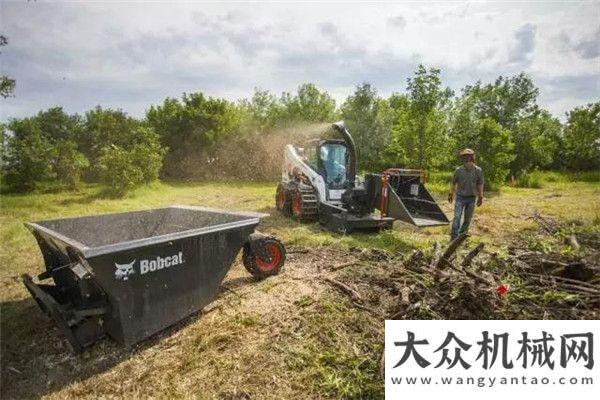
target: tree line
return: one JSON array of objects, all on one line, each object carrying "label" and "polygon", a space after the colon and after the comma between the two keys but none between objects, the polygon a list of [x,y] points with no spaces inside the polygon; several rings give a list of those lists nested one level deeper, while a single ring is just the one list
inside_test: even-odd
[{"label": "tree line", "polygon": [[160,104],[150,106],[142,119],[132,118],[123,111],[98,107],[81,115],[66,113],[60,106],[44,110],[28,118],[12,119],[2,124],[2,190],[29,191],[49,183],[74,188],[81,182],[104,182],[115,194],[122,194],[137,185],[157,179],[231,179],[278,180],[283,144],[300,138],[307,127],[344,119],[357,144],[361,171],[378,171],[388,167],[420,168],[431,171],[447,170],[456,166],[458,149],[469,147],[474,149],[491,185],[502,184],[510,175],[519,176],[535,169],[600,170],[600,102],[577,107],[568,112],[564,124],[537,104],[539,90],[525,73],[499,78],[490,83],[475,82],[456,93],[443,85],[439,69],[420,67],[408,78],[405,91],[383,98],[370,83],[359,84],[339,107],[331,95],[309,83],[299,86],[295,93],[283,93],[279,97],[268,91],[256,90],[251,98],[235,102],[207,96],[200,92],[185,94],[180,98],[167,98]]}]

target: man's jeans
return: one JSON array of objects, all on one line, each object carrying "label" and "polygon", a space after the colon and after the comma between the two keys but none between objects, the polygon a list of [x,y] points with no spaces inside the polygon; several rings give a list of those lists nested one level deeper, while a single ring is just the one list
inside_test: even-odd
[{"label": "man's jeans", "polygon": [[[475,206],[476,198],[475,196],[463,197],[465,196],[457,196],[455,202],[454,218],[452,223],[451,240],[455,239],[459,234],[467,234],[469,227],[473,214]],[[461,219],[464,214],[464,220],[461,227]]]}]

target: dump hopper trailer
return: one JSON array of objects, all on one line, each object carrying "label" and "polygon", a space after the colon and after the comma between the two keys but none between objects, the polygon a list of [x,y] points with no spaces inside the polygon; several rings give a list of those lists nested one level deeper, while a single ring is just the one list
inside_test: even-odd
[{"label": "dump hopper trailer", "polygon": [[250,272],[261,278],[278,273],[285,260],[285,248],[277,239],[254,232],[264,214],[245,212],[234,212],[187,206],[173,206],[150,210],[34,222],[26,224],[38,241],[47,270],[38,276],[39,281],[52,279],[53,283],[37,283],[27,274],[22,276],[24,284],[43,311],[52,318],[76,353],[107,335],[123,345],[130,346],[200,310],[214,299],[224,278],[242,247],[244,247],[243,263]]}]

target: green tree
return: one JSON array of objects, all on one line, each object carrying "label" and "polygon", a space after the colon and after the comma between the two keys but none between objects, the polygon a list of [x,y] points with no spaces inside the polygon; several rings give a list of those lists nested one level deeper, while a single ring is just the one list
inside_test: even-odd
[{"label": "green tree", "polygon": [[356,143],[359,161],[359,168],[368,171],[374,171],[385,167],[385,160],[383,156],[384,149],[388,147],[393,115],[387,101],[378,97],[376,89],[367,82],[357,86],[353,94],[348,97],[341,108],[341,115]]},{"label": "green tree", "polygon": [[407,79],[407,94],[404,100],[394,99],[396,105],[392,133],[392,147],[397,153],[400,163],[407,166],[424,169],[437,168],[443,164],[447,157],[440,149],[447,147],[449,140],[447,133],[447,108],[453,95],[452,91],[448,88],[443,88],[440,76],[440,70],[432,68],[428,70],[421,64],[413,77]]},{"label": "green tree", "polygon": [[57,179],[71,189],[77,188],[83,173],[89,166],[89,161],[82,153],[78,151],[77,145],[74,141],[68,140],[61,140],[55,143],[53,151],[55,160],[54,161],[54,169]]},{"label": "green tree", "polygon": [[139,142],[144,143],[146,140],[138,134],[138,129],[143,126],[142,122],[129,116],[121,110],[105,109],[99,106],[85,113],[82,131],[79,136],[78,142],[81,150],[88,158],[93,166],[102,155],[105,147],[116,146],[128,148]]},{"label": "green tree", "polygon": [[505,129],[497,122],[487,118],[485,118],[477,122],[477,136],[473,146],[477,153],[478,164],[483,168],[489,187],[499,186],[508,178],[510,164],[514,157],[513,153],[514,145],[511,140],[511,136],[509,131]]},{"label": "green tree", "polygon": [[[546,112],[540,109],[536,104],[538,90],[529,76],[522,74],[507,78],[501,76],[493,83],[484,85],[480,81],[471,86],[466,86],[452,111],[452,123],[451,136],[456,144],[456,152],[462,147],[477,147],[473,143],[479,143],[473,133],[484,131],[491,132],[495,130],[490,121],[494,121],[510,135],[508,139],[502,135],[494,140],[495,144],[505,143],[505,148],[498,148],[498,154],[484,155],[482,159],[492,167],[490,184],[499,184],[506,176],[505,165],[506,159],[510,158],[510,169],[513,173],[535,167],[548,167],[552,162],[552,158],[558,150],[560,142],[559,132],[560,124]],[[491,138],[482,138],[484,143]]]},{"label": "green tree", "polygon": [[489,118],[478,119],[474,114],[467,98],[467,104],[461,104],[453,122],[452,133],[454,141],[454,154],[457,158],[460,149],[469,147],[476,151],[476,163],[483,169],[487,189],[497,189],[506,179],[510,170],[510,164],[514,158],[514,144],[511,139],[511,133],[495,121]]},{"label": "green tree", "polygon": [[31,190],[37,187],[42,182],[48,182],[57,181],[70,187],[75,187],[88,163],[83,154],[78,150],[77,141],[81,128],[81,122],[79,116],[66,114],[60,106],[39,112],[36,116],[20,120],[12,120],[8,125],[9,133],[5,134],[5,168],[7,182],[16,190]]},{"label": "green tree", "polygon": [[335,101],[326,91],[320,91],[314,84],[306,83],[298,87],[297,94],[283,93],[280,102],[281,103],[279,119],[279,123],[308,122],[333,122],[335,118],[335,114],[336,108]]},{"label": "green tree", "polygon": [[412,144],[406,142],[410,142],[410,136],[406,133],[411,122],[410,102],[406,94],[393,93],[388,99],[389,108],[391,123],[391,127],[390,138],[383,154],[386,166],[407,166],[411,165],[411,156],[408,149]]},{"label": "green tree", "polygon": [[[12,96],[14,91],[15,85],[16,84],[15,80],[8,77],[4,75],[0,75],[0,97],[6,98]],[[8,40],[6,36],[0,34],[0,47],[4,47],[8,44]]]},{"label": "green tree", "polygon": [[472,86],[466,86],[463,90],[464,95],[472,98],[474,110],[479,118],[489,118],[499,123],[503,128],[512,130],[520,119],[530,114],[536,110],[536,101],[539,91],[529,76],[524,73],[521,73],[515,76],[507,78],[499,76],[494,83],[483,85],[480,81]]},{"label": "green tree", "polygon": [[35,189],[40,183],[54,178],[52,167],[53,163],[52,147],[43,136],[40,127],[35,118],[14,119],[8,123],[8,130],[4,132],[3,170],[8,186],[17,191],[26,191]]},{"label": "green tree", "polygon": [[60,107],[55,107],[42,111],[38,112],[35,118],[36,122],[39,126],[42,135],[52,146],[59,141],[66,140],[77,141],[82,129],[81,119],[77,114],[73,115],[68,114]]},{"label": "green tree", "polygon": [[41,131],[42,136],[46,142],[51,155],[51,166],[54,178],[60,183],[72,189],[76,187],[89,165],[87,157],[80,151],[79,144],[83,128],[82,119],[77,115],[69,115],[60,107],[54,107],[40,112],[36,115],[35,120]]},{"label": "green tree", "polygon": [[244,121],[244,125],[248,128],[253,128],[259,131],[263,131],[273,127],[281,114],[281,106],[276,96],[268,91],[256,89],[250,100],[242,100],[240,105],[245,114],[247,121]]},{"label": "green tree", "polygon": [[144,183],[152,182],[158,178],[166,150],[160,145],[158,137],[150,127],[138,127],[128,135],[132,140],[125,146],[120,146],[113,144],[104,147],[98,160],[97,169],[102,182],[106,184],[114,195],[122,196],[128,191]]},{"label": "green tree", "polygon": [[561,142],[561,125],[560,121],[545,110],[537,110],[531,115],[525,117],[518,121],[512,132],[512,139],[515,145],[515,158],[511,164],[511,172],[516,173],[529,170],[532,168],[549,168],[555,162]]},{"label": "green tree", "polygon": [[568,168],[579,170],[600,170],[600,102],[595,102],[583,107],[577,107],[567,113],[568,119],[564,131],[565,153],[565,163]]},{"label": "green tree", "polygon": [[147,121],[157,133],[163,146],[167,147],[168,151],[163,170],[164,175],[172,177],[197,177],[203,165],[209,163],[215,152],[217,143],[230,135],[235,135],[239,130],[242,119],[242,113],[239,107],[226,100],[207,97],[200,93],[184,94],[181,100],[166,98],[162,105],[150,107],[146,114]]}]

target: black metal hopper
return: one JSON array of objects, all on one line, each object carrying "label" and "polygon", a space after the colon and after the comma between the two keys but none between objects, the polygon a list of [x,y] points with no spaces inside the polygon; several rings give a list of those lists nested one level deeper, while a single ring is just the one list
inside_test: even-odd
[{"label": "black metal hopper", "polygon": [[53,318],[76,352],[93,343],[106,334],[124,345],[131,345],[179,321],[183,318],[201,309],[213,300],[222,281],[240,250],[265,214],[234,212],[187,206],[173,206],[152,210],[43,221],[26,224],[36,238],[42,252],[47,270],[39,276],[40,280],[52,278],[55,284],[36,284],[28,274],[23,276],[24,283],[43,311]]},{"label": "black metal hopper", "polygon": [[426,227],[444,225],[448,224],[449,220],[423,184],[421,171],[415,170],[391,169],[387,171],[388,190],[387,194],[386,215],[418,227]]}]

